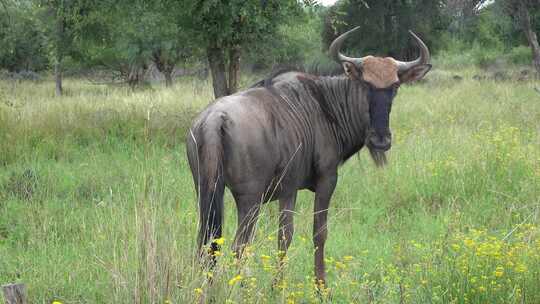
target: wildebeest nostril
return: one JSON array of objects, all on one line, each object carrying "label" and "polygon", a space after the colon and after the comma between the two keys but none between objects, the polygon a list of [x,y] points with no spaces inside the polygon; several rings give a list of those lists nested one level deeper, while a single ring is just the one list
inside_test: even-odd
[{"label": "wildebeest nostril", "polygon": [[370,138],[370,145],[374,148],[379,150],[386,151],[390,149],[391,145],[391,140],[389,136],[381,136],[375,135],[371,137]]}]

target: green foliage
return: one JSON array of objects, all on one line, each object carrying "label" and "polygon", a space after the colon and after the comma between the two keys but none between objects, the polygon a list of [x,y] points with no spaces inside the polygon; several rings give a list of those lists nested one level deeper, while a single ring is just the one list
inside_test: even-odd
[{"label": "green foliage", "polygon": [[297,16],[278,26],[276,33],[261,41],[257,41],[249,44],[246,51],[247,61],[255,65],[255,67],[270,67],[278,65],[293,65],[304,64],[323,56],[322,51],[322,46],[320,42],[320,34],[322,30],[321,14],[320,9],[316,7],[312,9],[304,8],[304,13]]},{"label": "green foliage", "polygon": [[501,51],[495,48],[491,48],[485,47],[477,43],[474,43],[471,49],[471,55],[473,56],[474,64],[478,65],[485,68],[496,63],[496,61],[502,57],[501,55],[502,53]]},{"label": "green foliage", "polygon": [[368,0],[341,0],[329,10],[324,28],[323,39],[327,47],[337,35],[355,26],[360,26],[359,33],[350,38],[350,54],[373,54],[393,56],[397,58],[411,58],[416,56],[416,50],[411,42],[408,30],[412,30],[419,34],[435,53],[439,49],[438,38],[441,32],[447,29],[450,19],[441,12],[444,6],[444,1],[426,1],[420,0],[416,1]]},{"label": "green foliage", "polygon": [[516,44],[521,42],[522,38],[519,29],[515,26],[511,17],[506,13],[505,8],[501,3],[496,3],[479,12],[477,16],[467,24],[469,25],[463,28],[462,30],[454,34],[461,39],[471,45],[475,43],[484,48],[497,49],[507,49]]},{"label": "green foliage", "polygon": [[510,63],[517,65],[530,65],[530,64],[532,60],[532,56],[530,47],[524,46],[519,46],[512,48],[506,55],[506,57]]},{"label": "green foliage", "polygon": [[44,40],[50,62],[54,64],[59,64],[68,56],[75,56],[78,51],[75,46],[74,41],[79,34],[77,33],[78,25],[82,17],[81,11],[84,2],[79,0],[37,0],[32,2],[34,11],[36,18],[36,25],[40,30]]},{"label": "green foliage", "polygon": [[452,29],[452,31],[441,36],[443,42],[444,50],[438,55],[438,61],[446,66],[459,67],[465,67],[469,65],[477,65],[483,67],[488,67],[505,63],[521,65],[529,65],[532,60],[531,52],[530,48],[525,46],[527,43],[522,31],[509,14],[504,0],[493,4],[483,9],[471,20],[467,24],[467,26],[460,29]]},{"label": "green foliage", "polygon": [[36,25],[31,7],[26,2],[10,1],[6,1],[5,6],[5,10],[0,10],[0,50],[0,69],[4,68],[10,71],[31,70],[39,71],[45,69],[47,62],[46,51],[43,38]]},{"label": "green foliage", "polygon": [[228,1],[214,0],[200,1],[194,3],[191,10],[194,20],[193,24],[197,27],[198,33],[198,37],[203,45],[226,47],[236,45],[244,45],[248,43],[260,41],[266,38],[276,31],[278,25],[284,22],[286,17],[292,17],[296,14],[300,13],[298,2],[293,0],[282,1],[270,0],[265,1],[255,0],[232,0]]}]

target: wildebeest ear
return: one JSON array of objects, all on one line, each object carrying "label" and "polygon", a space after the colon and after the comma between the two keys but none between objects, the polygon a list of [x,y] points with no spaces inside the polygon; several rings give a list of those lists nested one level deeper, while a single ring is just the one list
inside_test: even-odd
[{"label": "wildebeest ear", "polygon": [[344,61],[342,64],[345,74],[350,78],[355,80],[359,80],[360,78],[359,71],[355,64],[347,61]]},{"label": "wildebeest ear", "polygon": [[400,82],[403,83],[411,82],[416,81],[421,79],[429,72],[433,65],[429,64],[424,64],[417,66],[413,67],[399,75]]}]

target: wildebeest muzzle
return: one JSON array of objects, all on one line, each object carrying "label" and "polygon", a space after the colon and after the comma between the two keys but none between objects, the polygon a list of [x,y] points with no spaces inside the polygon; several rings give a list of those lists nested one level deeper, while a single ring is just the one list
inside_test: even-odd
[{"label": "wildebeest muzzle", "polygon": [[389,118],[391,110],[392,100],[395,94],[394,88],[380,89],[371,88],[369,94],[370,129],[368,133],[367,143],[371,148],[382,151],[388,151],[391,147],[391,134],[389,126]]}]

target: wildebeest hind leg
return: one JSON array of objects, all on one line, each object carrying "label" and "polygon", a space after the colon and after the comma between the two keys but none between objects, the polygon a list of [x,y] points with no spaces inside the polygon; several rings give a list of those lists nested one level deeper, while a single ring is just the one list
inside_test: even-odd
[{"label": "wildebeest hind leg", "polygon": [[282,266],[283,260],[289,247],[291,243],[294,232],[294,219],[293,219],[295,207],[296,199],[296,191],[295,193],[285,198],[279,200],[279,218],[278,241],[278,247],[280,258],[280,267]]},{"label": "wildebeest hind leg", "polygon": [[237,200],[238,225],[233,246],[233,250],[236,254],[237,259],[241,259],[244,250],[247,244],[251,241],[261,205],[258,201],[256,197],[242,198]]},{"label": "wildebeest hind leg", "polygon": [[283,270],[285,262],[286,253],[291,243],[294,232],[294,213],[297,193],[295,192],[289,196],[279,199],[279,222],[278,233],[277,240],[278,238],[279,262],[278,269],[279,271],[277,275],[274,279],[273,285],[276,285],[282,281],[283,275]]}]

